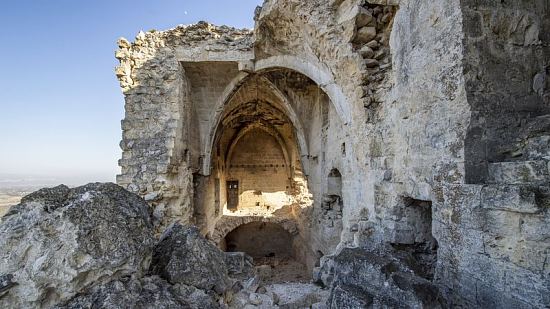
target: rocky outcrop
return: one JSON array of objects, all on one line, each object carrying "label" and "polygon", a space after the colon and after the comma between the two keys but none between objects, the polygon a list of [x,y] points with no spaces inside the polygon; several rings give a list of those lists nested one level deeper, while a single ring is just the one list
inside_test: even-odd
[{"label": "rocky outcrop", "polygon": [[167,229],[162,236],[154,251],[151,272],[160,276],[173,284],[184,284],[207,290],[212,290],[219,294],[225,293],[229,285],[229,279],[224,254],[217,248],[203,237],[195,227],[187,228],[179,224],[174,224]]},{"label": "rocky outcrop", "polygon": [[421,277],[422,273],[415,273],[412,269],[417,269],[416,265],[408,265],[408,261],[397,258],[398,254],[394,255],[391,251],[373,250],[358,248],[344,248],[336,255],[325,258],[322,266],[316,274],[316,280],[326,286],[330,287],[331,291],[327,305],[331,308],[345,309],[350,308],[392,307],[423,308],[446,308],[447,304],[445,298],[436,286],[430,281]]},{"label": "rocky outcrop", "polygon": [[218,304],[214,302],[212,298],[203,291],[189,286],[178,284],[172,285],[157,276],[136,279],[124,278],[120,280],[115,280],[104,285],[98,286],[87,292],[72,299],[68,302],[53,308],[60,309],[80,309],[103,308],[148,308],[152,309],[163,308],[219,308]]},{"label": "rocky outcrop", "polygon": [[[24,197],[21,203],[13,207],[0,224],[0,308],[218,308],[231,284],[225,262],[226,255],[200,235],[196,228],[173,224],[158,241],[154,237],[153,226],[147,203],[138,196],[114,184],[95,183],[72,189],[65,186],[43,189]],[[242,256],[241,264],[245,262],[247,256]],[[242,272],[246,265],[241,265]]]},{"label": "rocky outcrop", "polygon": [[137,196],[114,184],[105,184],[95,183],[73,189],[63,186],[40,190],[23,198],[21,203],[11,208],[0,224],[0,274],[1,281],[0,294],[0,308],[47,308],[61,301],[67,300],[86,288],[125,276],[141,274],[148,269],[154,242],[153,232],[147,203]]}]

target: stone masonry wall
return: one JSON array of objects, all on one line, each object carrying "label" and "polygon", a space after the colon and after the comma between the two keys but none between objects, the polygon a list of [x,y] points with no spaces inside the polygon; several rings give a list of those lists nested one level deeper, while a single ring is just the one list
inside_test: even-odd
[{"label": "stone masonry wall", "polygon": [[[297,117],[304,125],[309,153],[300,155],[315,206],[302,216],[312,223],[295,227],[308,249],[328,256],[346,247],[410,249],[412,245],[429,244],[437,261],[428,278],[443,291],[451,306],[521,308],[550,307],[549,265],[550,237],[550,169],[550,136],[549,1],[401,0],[267,0],[257,13],[254,39],[250,32],[200,23],[167,31],[140,34],[132,45],[122,39],[117,56],[122,62],[117,71],[126,99],[126,118],[123,123],[123,155],[119,183],[144,196],[153,204],[159,226],[175,220],[193,221],[191,176],[196,170],[197,147],[191,145],[197,134],[190,129],[194,108],[208,111],[197,98],[189,89],[203,89],[190,83],[184,69],[198,66],[182,66],[178,54],[221,53],[231,58],[240,50],[254,55],[249,62],[238,64],[239,74],[261,73],[276,80],[273,68],[296,69],[309,77],[325,95],[309,96],[290,86],[291,74],[274,83],[297,111]],[[322,225],[327,206],[337,198],[328,196],[328,175],[335,169],[341,177],[341,194],[334,229]],[[208,138],[205,129],[217,124],[202,122],[200,136]]]},{"label": "stone masonry wall", "polygon": [[439,280],[454,297],[453,302],[458,303],[466,302],[467,306],[513,308],[547,307],[550,303],[548,282],[550,271],[547,261],[550,248],[548,201],[548,158],[548,136],[550,132],[548,124],[549,102],[545,96],[547,87],[536,81],[544,78],[550,57],[549,22],[550,4],[546,1],[461,1],[463,40],[463,66],[467,99],[472,114],[464,142],[465,178],[464,183],[443,186],[437,190],[435,230],[446,240],[439,250]]},{"label": "stone masonry wall", "polygon": [[199,155],[190,153],[191,141],[197,135],[189,123],[192,116],[192,107],[188,99],[190,87],[183,67],[178,58],[181,49],[188,50],[251,50],[251,35],[249,31],[225,27],[216,27],[203,22],[189,26],[182,26],[163,32],[152,31],[140,33],[132,44],[121,38],[116,56],[120,61],[120,66],[116,70],[125,98],[126,116],[122,123],[123,137],[121,144],[123,155],[119,163],[123,170],[116,180],[122,186],[141,195],[153,205],[158,224],[166,225],[175,220],[189,222],[192,218],[192,171],[187,167],[196,164],[189,159]]},{"label": "stone masonry wall", "polygon": [[287,163],[285,161],[281,147],[273,137],[262,131],[252,131],[246,134],[236,145],[236,148],[231,160],[228,173],[229,180],[239,180],[239,208],[243,207],[256,208],[261,207],[278,208],[282,206],[290,204],[290,196],[287,196],[290,190],[290,183]]},{"label": "stone masonry wall", "polygon": [[[544,59],[549,59],[544,43],[532,46],[534,33],[544,40],[543,28],[531,29],[533,25],[544,28],[548,7],[539,2],[529,5],[515,2],[508,4],[443,1],[429,2],[412,0],[389,3],[399,5],[395,17],[391,18],[395,8],[375,7],[388,2],[323,1],[299,4],[292,1],[270,1],[260,17],[258,29],[265,32],[256,43],[257,56],[262,57],[262,53],[288,53],[323,63],[333,74],[336,84],[342,88],[355,118],[343,128],[348,143],[355,146],[337,159],[343,167],[344,191],[344,228],[341,245],[369,246],[397,241],[394,236],[413,233],[408,220],[397,217],[403,197],[432,202],[433,216],[433,234],[439,245],[435,282],[444,287],[454,305],[539,307],[547,305],[548,256],[546,186],[546,162],[540,160],[548,148],[544,115],[546,106],[532,95],[538,92],[544,101],[547,91]],[[518,146],[540,161],[489,166],[489,185],[467,186],[467,169],[473,161],[469,145],[478,138],[469,138],[479,119],[475,103],[481,96],[473,90],[472,68],[481,71],[495,85],[521,99],[516,102],[535,102],[524,130],[517,132],[510,125],[509,117],[502,117],[505,110],[518,110],[495,97],[492,105],[485,105],[489,136],[493,135],[492,145],[517,145],[517,134],[529,137]],[[463,40],[469,31],[485,29],[472,24],[472,15],[503,22],[512,14],[511,25],[527,33],[527,38],[519,38],[522,47],[515,47],[523,54],[511,53],[492,65],[484,60],[483,51]],[[374,38],[378,40],[362,46],[382,46],[381,50],[393,57],[390,66],[385,66],[383,57],[356,43]],[[386,28],[365,21],[377,9],[381,23],[391,21]],[[529,68],[525,71],[506,69],[508,63]],[[475,39],[483,48],[490,47],[491,41]],[[515,80],[523,81],[523,90],[509,84]],[[276,26],[281,27],[288,40],[279,38]],[[492,154],[483,148],[472,151],[477,155]],[[390,42],[384,40],[384,30],[391,34]],[[528,5],[528,14],[516,11]],[[355,97],[350,90],[363,89]],[[349,35],[343,35],[336,29],[345,29]],[[295,41],[293,37],[316,38]],[[529,57],[527,66],[518,62]],[[329,145],[336,151],[340,143]],[[374,9],[370,15],[363,10]],[[354,179],[350,174],[361,175]]]}]

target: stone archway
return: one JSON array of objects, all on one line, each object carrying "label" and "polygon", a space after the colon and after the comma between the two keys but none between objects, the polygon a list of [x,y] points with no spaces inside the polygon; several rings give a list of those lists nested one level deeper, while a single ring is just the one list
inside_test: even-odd
[{"label": "stone archway", "polygon": [[256,259],[267,257],[277,257],[288,258],[294,256],[292,242],[293,236],[289,233],[281,226],[277,224],[268,222],[252,222],[240,226],[228,233],[224,239],[225,251],[230,252],[243,252]]},{"label": "stone archway", "polygon": [[216,244],[219,245],[221,240],[223,240],[230,232],[234,230],[240,226],[248,224],[254,222],[269,223],[276,224],[280,226],[291,235],[295,236],[299,233],[297,221],[286,217],[269,217],[269,218],[258,216],[223,216],[217,223],[214,229],[208,236],[209,239]]},{"label": "stone archway", "polygon": [[289,69],[297,72],[311,79],[328,95],[343,123],[346,124],[351,121],[351,106],[348,104],[344,94],[340,88],[335,82],[333,77],[329,70],[323,65],[321,63],[309,61],[292,55],[284,55],[282,56],[274,56],[257,61],[255,67],[256,72],[260,72],[280,68]]},{"label": "stone archway", "polygon": [[308,249],[300,233],[299,224],[296,220],[288,217],[243,217],[225,216],[219,221],[214,233],[208,236],[222,250],[228,252],[243,252],[252,258],[254,265],[269,269],[269,276],[263,279],[274,283],[285,282],[308,282],[311,278],[311,273],[305,265],[303,252]]},{"label": "stone archway", "polygon": [[[202,153],[205,158],[211,157],[211,151],[214,147],[216,131],[217,131],[226,105],[245,82],[252,77],[263,72],[275,70],[290,70],[298,73],[306,77],[312,81],[327,94],[334,106],[341,121],[345,124],[351,123],[351,107],[348,102],[340,87],[336,84],[332,75],[321,63],[316,63],[294,56],[286,55],[284,56],[275,56],[257,61],[249,72],[241,72],[231,80],[217,101],[211,117],[209,121],[209,129],[206,135]],[[297,139],[302,156],[306,156],[309,154],[306,140],[304,134],[303,124],[298,117],[287,96],[275,85],[269,79],[261,78],[268,84],[272,91],[281,101],[283,109],[291,121],[296,130]],[[204,160],[202,170],[204,175],[210,175],[211,163],[209,160]]]},{"label": "stone archway", "polygon": [[263,131],[274,138],[277,142],[279,146],[283,153],[285,163],[289,169],[289,175],[291,175],[289,150],[282,136],[275,130],[264,124],[255,123],[247,126],[240,131],[236,136],[227,152],[226,159],[226,165],[229,165],[232,160],[237,146],[241,139],[253,130],[259,130]]},{"label": "stone archway", "polygon": [[[310,109],[300,109],[298,102],[289,98],[289,91],[283,92],[276,78],[288,79],[275,75],[272,71],[260,73],[251,73],[239,83],[239,89],[233,92],[223,106],[218,115],[211,116],[215,121],[212,125],[210,157],[204,159],[209,162],[209,177],[218,179],[219,196],[221,217],[211,219],[208,229],[210,238],[223,249],[227,249],[226,237],[233,231],[236,238],[230,241],[238,243],[239,238],[245,242],[252,242],[250,234],[237,232],[241,230],[254,230],[256,235],[267,229],[274,233],[278,231],[281,237],[288,240],[277,245],[277,241],[272,242],[273,248],[258,246],[256,254],[246,246],[236,246],[256,257],[259,265],[279,264],[290,265],[303,277],[307,277],[304,255],[307,251],[305,237],[302,231],[308,219],[303,213],[312,206],[311,195],[308,190],[305,168],[309,162],[309,141],[311,137],[305,134],[314,130],[304,115],[317,114],[318,123],[322,123],[322,112],[318,102],[328,103],[314,87],[318,88],[312,80],[297,73],[288,73],[296,89],[313,94],[309,103]],[[229,197],[223,187],[227,181],[235,185],[238,196],[238,205],[228,205]],[[285,269],[279,273],[290,275]],[[293,254],[282,255],[285,250]],[[275,254],[267,257],[266,252]]]}]

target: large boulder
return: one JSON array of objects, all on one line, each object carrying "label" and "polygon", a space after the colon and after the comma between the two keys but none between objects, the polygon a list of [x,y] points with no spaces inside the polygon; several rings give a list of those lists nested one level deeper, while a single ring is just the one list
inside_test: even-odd
[{"label": "large boulder", "polygon": [[173,285],[156,276],[141,278],[124,278],[112,281],[106,284],[94,287],[88,291],[77,296],[69,301],[54,308],[57,309],[77,309],[110,308],[171,309],[189,308],[196,309],[211,309],[220,307],[213,299],[203,291],[189,286],[179,284]]},{"label": "large boulder", "polygon": [[151,266],[151,273],[158,275],[173,284],[183,284],[206,290],[211,290],[219,294],[223,294],[230,286],[230,280],[228,276],[228,271],[226,266],[224,253],[211,243],[204,238],[195,227],[185,227],[177,223],[170,226],[163,234],[159,242],[154,250],[153,259]]},{"label": "large boulder", "polygon": [[75,295],[93,285],[101,284],[123,276],[140,275],[148,269],[155,241],[148,206],[144,200],[114,184],[108,183],[96,183],[72,189],[64,186],[40,190],[23,198],[21,203],[11,208],[0,224],[0,277],[3,281],[0,296],[0,308],[48,308]]}]

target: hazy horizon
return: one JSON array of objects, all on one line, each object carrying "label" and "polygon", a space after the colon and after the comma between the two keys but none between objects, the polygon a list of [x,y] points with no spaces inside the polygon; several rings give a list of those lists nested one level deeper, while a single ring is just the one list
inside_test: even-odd
[{"label": "hazy horizon", "polygon": [[254,9],[262,0],[217,1],[213,0],[164,0],[159,2],[122,0],[114,2],[106,0],[88,1],[57,0],[53,1],[24,0],[4,3],[0,16],[1,33],[0,65],[3,71],[0,77],[0,146],[0,186],[10,183],[34,182],[78,184],[99,181],[115,181],[115,175],[120,173],[117,162],[121,155],[119,144],[121,137],[120,122],[124,115],[124,100],[113,70],[118,63],[114,56],[117,38],[125,37],[132,41],[139,31],[170,29],[180,24],[191,24],[201,20],[243,28],[253,28]]},{"label": "hazy horizon", "polygon": [[35,189],[41,187],[47,187],[56,186],[62,184],[69,186],[77,186],[86,184],[92,182],[115,182],[115,175],[111,176],[102,175],[98,174],[94,175],[93,174],[87,175],[59,175],[55,176],[49,175],[39,175],[7,174],[0,174],[0,194],[3,189],[20,189],[24,191],[30,191],[27,189]]}]

